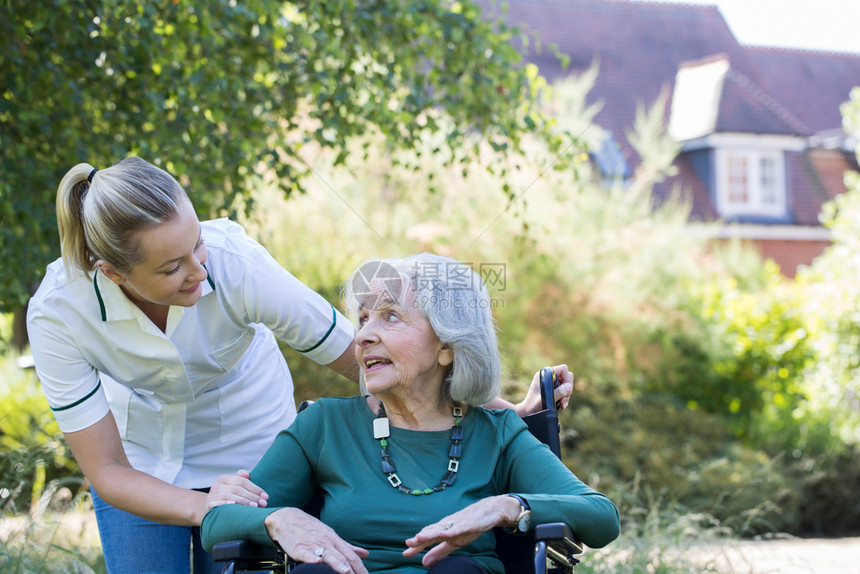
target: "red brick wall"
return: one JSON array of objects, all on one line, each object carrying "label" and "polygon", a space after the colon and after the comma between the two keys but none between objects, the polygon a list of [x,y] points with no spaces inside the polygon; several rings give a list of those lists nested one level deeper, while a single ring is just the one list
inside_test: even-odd
[{"label": "red brick wall", "polygon": [[752,240],[749,242],[755,246],[764,258],[773,260],[780,265],[782,273],[788,277],[793,278],[799,265],[808,265],[831,244],[827,241],[803,240]]}]

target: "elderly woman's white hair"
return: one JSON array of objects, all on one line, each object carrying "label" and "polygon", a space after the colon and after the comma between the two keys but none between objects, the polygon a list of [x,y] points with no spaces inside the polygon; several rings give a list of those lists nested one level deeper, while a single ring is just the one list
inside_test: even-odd
[{"label": "elderly woman's white hair", "polygon": [[[483,405],[500,394],[501,367],[496,331],[489,296],[483,281],[470,267],[453,259],[429,253],[423,253],[405,257],[373,260],[362,265],[351,274],[343,290],[343,296],[348,315],[353,322],[357,322],[359,308],[372,283],[382,281],[387,291],[402,305],[406,302],[407,289],[412,290],[414,303],[428,320],[441,342],[450,346],[454,354],[453,364],[446,377],[443,390],[452,400],[471,405]],[[362,378],[361,391],[366,392]]]}]

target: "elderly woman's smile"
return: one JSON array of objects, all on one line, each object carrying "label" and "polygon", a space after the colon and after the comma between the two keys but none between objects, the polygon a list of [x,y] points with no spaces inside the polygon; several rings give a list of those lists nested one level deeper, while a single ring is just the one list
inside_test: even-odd
[{"label": "elderly woman's smile", "polygon": [[392,363],[385,359],[373,357],[365,357],[364,362],[366,367],[366,371],[373,370],[382,366],[389,365]]}]

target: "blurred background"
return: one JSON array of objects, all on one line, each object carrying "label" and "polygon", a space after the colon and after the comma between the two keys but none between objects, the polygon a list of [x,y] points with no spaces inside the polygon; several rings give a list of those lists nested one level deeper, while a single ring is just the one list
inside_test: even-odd
[{"label": "blurred background", "polygon": [[[607,0],[406,3],[401,1],[298,3],[267,1],[38,1],[0,4],[0,351],[0,570],[12,572],[104,572],[85,481],[63,442],[32,369],[23,322],[26,305],[48,263],[60,255],[53,201],[61,176],[78,161],[104,167],[133,154],[168,169],[186,188],[201,218],[230,217],[240,221],[288,270],[340,308],[341,282],[366,258],[434,251],[472,264],[488,281],[503,352],[506,398],[517,400],[539,367],[565,362],[577,376],[571,406],[561,414],[564,461],[577,476],[612,497],[622,512],[622,538],[604,551],[588,553],[581,572],[753,571],[721,560],[722,550],[747,540],[860,535],[860,242],[860,180],[856,172],[860,101],[860,54],[739,44],[717,6]],[[356,393],[357,388],[286,347],[298,400]]]}]

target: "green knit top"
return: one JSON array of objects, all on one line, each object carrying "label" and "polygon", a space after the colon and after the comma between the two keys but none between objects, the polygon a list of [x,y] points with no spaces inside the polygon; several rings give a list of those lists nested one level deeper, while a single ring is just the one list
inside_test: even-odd
[{"label": "green knit top", "polygon": [[[249,539],[272,547],[264,522],[266,516],[281,507],[303,507],[318,489],[323,492],[323,508],[320,518],[348,543],[370,550],[364,564],[370,573],[415,574],[426,572],[420,556],[404,558],[405,541],[426,526],[485,497],[508,493],[518,494],[528,501],[532,511],[532,524],[565,521],[586,545],[600,548],[615,539],[619,532],[619,515],[612,501],[583,483],[565,467],[547,447],[534,438],[514,411],[470,407],[461,424],[464,432],[463,449],[455,484],[441,492],[419,496],[404,494],[393,488],[382,471],[379,441],[374,438],[372,424],[376,416],[367,405],[364,397],[322,398],[300,414],[288,429],[281,432],[251,474],[251,479],[270,495],[266,509],[235,504],[215,507],[207,513],[200,527],[204,546],[208,551],[217,542],[234,539]],[[431,488],[438,484],[448,467],[449,431],[416,431],[390,427],[389,450],[402,483],[414,489]],[[455,553],[474,557],[489,573],[503,574],[503,566],[494,553],[495,536],[489,531]]]}]

